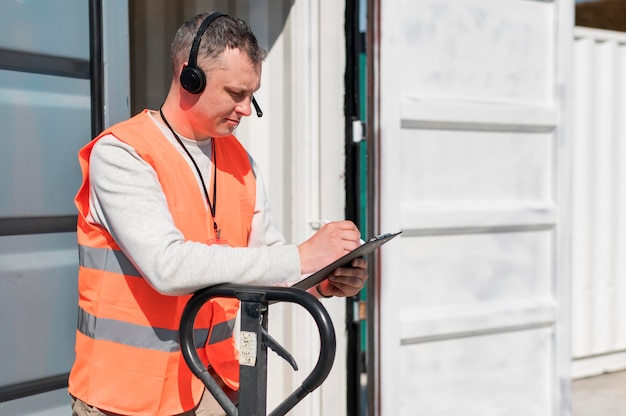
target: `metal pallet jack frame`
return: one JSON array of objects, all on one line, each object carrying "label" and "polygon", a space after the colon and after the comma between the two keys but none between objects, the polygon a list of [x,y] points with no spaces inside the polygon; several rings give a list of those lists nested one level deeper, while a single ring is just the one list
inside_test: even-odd
[{"label": "metal pallet jack frame", "polygon": [[[333,364],[336,350],[336,341],[334,329],[328,312],[316,298],[304,290],[286,287],[249,286],[230,284],[222,284],[203,289],[192,296],[183,312],[180,327],[180,340],[182,353],[187,364],[191,370],[205,385],[228,415],[263,416],[267,415],[267,347],[271,349],[287,361],[297,370],[295,358],[267,333],[269,305],[276,302],[288,302],[300,305],[312,316],[318,327],[320,338],[320,350],[318,360],[315,366],[299,387],[294,391],[270,413],[270,416],[283,416],[296,405],[307,395],[320,386],[329,374]],[[194,321],[202,306],[211,299],[219,297],[237,298],[240,302],[241,319],[240,328],[240,386],[237,400],[227,394],[219,385],[198,355],[194,340]]]}]

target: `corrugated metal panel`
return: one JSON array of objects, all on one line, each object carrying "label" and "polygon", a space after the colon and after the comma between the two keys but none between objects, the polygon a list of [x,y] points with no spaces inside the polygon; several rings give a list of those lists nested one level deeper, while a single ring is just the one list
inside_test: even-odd
[{"label": "corrugated metal panel", "polygon": [[617,32],[577,27],[575,32],[574,73],[573,183],[572,188],[573,203],[572,256],[572,311],[572,351],[574,359],[573,376],[579,377],[626,368],[626,260],[624,254],[626,250],[626,169],[623,165],[626,157],[626,34]]}]

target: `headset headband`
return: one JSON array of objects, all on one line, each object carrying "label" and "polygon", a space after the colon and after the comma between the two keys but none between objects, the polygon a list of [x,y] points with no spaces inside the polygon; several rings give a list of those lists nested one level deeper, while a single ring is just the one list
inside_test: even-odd
[{"label": "headset headband", "polygon": [[212,21],[219,17],[224,16],[224,14],[218,12],[214,12],[206,17],[200,26],[193,41],[188,61],[188,66],[193,67],[197,67],[197,57],[198,51],[200,44],[201,38],[205,31]]}]

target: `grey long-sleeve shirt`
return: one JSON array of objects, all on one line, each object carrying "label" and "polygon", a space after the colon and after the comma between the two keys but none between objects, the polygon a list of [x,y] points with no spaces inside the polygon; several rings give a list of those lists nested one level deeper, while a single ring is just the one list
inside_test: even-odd
[{"label": "grey long-sleeve shirt", "polygon": [[[300,261],[296,245],[288,245],[272,219],[261,175],[254,161],[253,166],[257,178],[256,204],[247,248],[236,248],[186,241],[175,225],[167,206],[166,201],[154,169],[138,155],[135,149],[108,134],[94,145],[90,160],[90,211],[87,219],[106,228],[134,265],[155,289],[163,294],[174,295],[187,294],[211,285],[228,282],[243,284],[274,285],[300,280]],[[207,184],[213,174],[210,139],[197,141],[181,138],[201,170]],[[164,135],[179,150],[195,174],[195,169],[184,151],[168,129],[152,115],[152,119]],[[228,209],[217,205],[216,210]]]}]

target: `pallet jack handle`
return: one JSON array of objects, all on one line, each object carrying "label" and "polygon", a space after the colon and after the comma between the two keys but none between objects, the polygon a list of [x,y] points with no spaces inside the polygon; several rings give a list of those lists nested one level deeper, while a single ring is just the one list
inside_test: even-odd
[{"label": "pallet jack handle", "polygon": [[[288,302],[298,304],[308,311],[315,321],[320,335],[320,351],[317,363],[311,372],[297,389],[293,392],[271,412],[270,416],[283,416],[310,393],[320,386],[327,377],[332,367],[336,350],[336,338],[331,319],[327,311],[315,297],[301,289],[285,287],[251,286],[231,284],[220,284],[196,292],[190,299],[183,312],[180,325],[180,341],[182,354],[191,371],[203,382],[229,416],[246,415],[266,416],[267,350],[268,345],[296,369],[295,362],[289,353],[267,334],[267,317],[269,304],[277,302]],[[194,341],[194,321],[202,306],[211,299],[218,297],[237,298],[241,303],[241,334],[254,334],[254,364],[240,362],[240,379],[239,402],[235,404],[213,378],[197,353]]]}]

